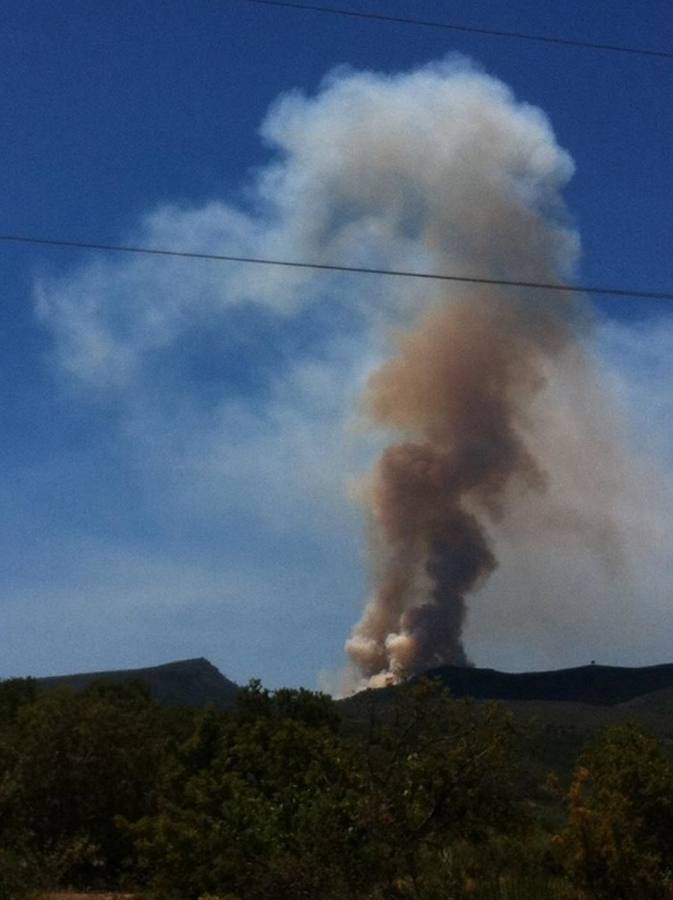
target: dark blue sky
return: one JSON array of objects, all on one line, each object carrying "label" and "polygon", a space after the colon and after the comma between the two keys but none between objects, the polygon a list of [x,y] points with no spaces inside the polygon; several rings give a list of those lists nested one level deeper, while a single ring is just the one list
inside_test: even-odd
[{"label": "dark blue sky", "polygon": [[[209,431],[197,460],[186,437],[210,418],[236,408],[236,434],[228,436],[244,457],[272,446],[296,460],[293,441],[305,426],[295,409],[333,425],[330,402],[313,396],[313,367],[326,360],[337,373],[357,325],[346,316],[309,309],[297,319],[243,306],[229,314],[225,330],[197,309],[177,344],[152,345],[142,396],[73,384],[57,345],[64,333],[36,313],[36,283],[58,284],[72,311],[92,254],[5,244],[0,246],[3,290],[0,341],[4,375],[0,493],[5,514],[0,537],[4,573],[0,581],[0,631],[4,636],[0,676],[155,663],[179,656],[206,656],[238,680],[258,675],[270,684],[313,684],[318,670],[338,666],[344,637],[361,603],[364,583],[359,513],[334,497],[339,474],[362,458],[351,446],[311,498],[298,498],[292,477],[268,504],[287,502],[289,511],[265,510],[262,497],[248,504],[244,491],[274,474],[277,463],[246,461],[245,477],[218,468],[216,489],[209,483],[219,452]],[[245,208],[254,176],[276,153],[259,136],[259,127],[277,96],[296,89],[312,95],[333,67],[401,73],[458,51],[511,88],[516,98],[543,109],[577,169],[564,195],[583,244],[577,279],[589,283],[672,291],[673,198],[672,61],[263,7],[238,0],[132,2],[25,0],[5,7],[0,35],[0,109],[4,133],[0,186],[0,232],[106,242],[185,233],[166,224],[154,232],[141,223],[156,209],[194,210],[219,201]],[[669,2],[488,0],[343,0],[351,9],[663,50],[673,48],[673,22]],[[602,299],[596,305],[608,329],[669,328],[662,304]],[[175,283],[199,270],[204,281],[218,277],[213,265],[184,262],[170,269]],[[511,648],[495,662],[526,667],[527,659]],[[659,358],[651,364],[657,390],[664,393]],[[190,249],[202,246],[195,226]],[[312,449],[305,465],[319,466]],[[329,468],[329,446],[319,448]]]},{"label": "dark blue sky", "polygon": [[[458,49],[511,86],[518,97],[541,107],[550,116],[561,145],[569,149],[579,168],[567,197],[582,229],[587,277],[663,287],[669,284],[665,258],[672,234],[668,207],[673,178],[668,133],[671,75],[671,60],[632,56],[261,7],[236,0],[190,3],[70,3],[27,2],[5,12],[0,46],[3,62],[2,108],[6,137],[1,177],[3,230],[36,230],[115,240],[146,208],[164,200],[195,202],[238,190],[247,171],[267,158],[255,132],[268,106],[278,94],[296,87],[314,90],[327,70],[338,64],[388,71],[403,70]],[[384,1],[363,8],[385,12],[475,25],[668,50],[673,30],[668,3],[564,2],[460,3]]]}]

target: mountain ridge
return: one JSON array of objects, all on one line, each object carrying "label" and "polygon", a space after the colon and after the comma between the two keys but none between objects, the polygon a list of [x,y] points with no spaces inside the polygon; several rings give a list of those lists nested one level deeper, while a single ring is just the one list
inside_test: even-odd
[{"label": "mountain ridge", "polygon": [[[642,705],[642,698],[668,690],[673,691],[673,663],[639,667],[608,666],[595,664],[561,669],[512,673],[489,668],[444,666],[430,670],[421,677],[439,678],[455,698],[472,697],[478,700],[496,700],[519,703],[567,703],[593,707],[614,707],[624,704]],[[211,703],[224,709],[232,705],[240,686],[227,678],[205,657],[197,657],[148,667],[88,672],[35,678],[38,688],[47,689],[66,686],[80,691],[95,680],[118,682],[137,680],[146,684],[155,700],[168,705],[204,706]],[[385,694],[394,687],[380,692]]]},{"label": "mountain ridge", "polygon": [[116,683],[137,680],[147,685],[154,700],[166,705],[204,706],[210,704],[223,708],[231,706],[239,689],[237,684],[224,676],[210,661],[203,657],[168,662],[156,666],[131,669],[118,669],[42,677],[35,679],[38,687],[42,689],[69,687],[75,690],[83,690],[94,681],[104,681]]},{"label": "mountain ridge", "polygon": [[584,666],[533,672],[508,673],[488,668],[443,666],[428,671],[423,677],[439,678],[455,697],[469,696],[478,699],[569,702],[601,706],[614,706],[660,690],[673,687],[673,664],[669,663],[638,667],[609,666],[592,663]]}]

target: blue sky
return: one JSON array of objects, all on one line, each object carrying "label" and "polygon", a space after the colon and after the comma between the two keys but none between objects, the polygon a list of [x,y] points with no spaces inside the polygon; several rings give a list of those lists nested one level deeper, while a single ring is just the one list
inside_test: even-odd
[{"label": "blue sky", "polygon": [[[367,592],[363,515],[351,498],[379,443],[357,420],[357,402],[368,373],[386,355],[383,284],[367,282],[368,305],[348,301],[364,289],[356,277],[322,281],[273,271],[228,271],[214,262],[120,260],[89,253],[9,245],[0,247],[4,291],[0,335],[4,374],[0,484],[2,502],[0,624],[3,643],[0,677],[151,664],[203,654],[237,681],[259,676],[267,683],[315,686],[320,672],[342,665],[343,645]],[[575,275],[580,282],[671,290],[673,163],[669,128],[673,61],[331,17],[226,0],[193,3],[28,2],[5,9],[0,39],[3,163],[0,169],[0,232],[115,243],[132,241],[221,252],[223,236],[236,247],[258,247],[269,195],[258,187],[280,165],[278,98],[297,91],[313,99],[334,67],[395,75],[460,54],[545,114],[576,170],[562,193],[583,247]],[[607,586],[588,577],[582,627],[563,584],[591,564],[568,546],[529,562],[521,536],[503,543],[503,573],[490,589],[505,597],[528,594],[494,616],[477,610],[470,638],[477,663],[515,669],[580,663],[595,656],[627,664],[664,661],[673,617],[665,568],[669,538],[672,306],[598,298],[595,352],[615,410],[613,425],[637,499],[621,499],[612,512],[624,518],[630,573],[616,612]],[[668,50],[673,32],[668,3],[461,2],[352,0],[350,8]],[[308,209],[267,245],[286,256],[337,251],[308,239],[302,229],[315,211]],[[507,581],[515,560],[529,581]],[[592,419],[591,398],[579,398],[584,421]]]}]

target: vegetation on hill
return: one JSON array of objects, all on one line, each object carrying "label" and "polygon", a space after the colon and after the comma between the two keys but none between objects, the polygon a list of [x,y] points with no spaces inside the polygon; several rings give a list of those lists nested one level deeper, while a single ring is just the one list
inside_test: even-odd
[{"label": "vegetation on hill", "polygon": [[155,900],[455,900],[504,900],[673,897],[669,860],[673,857],[673,766],[660,740],[623,726],[594,737],[584,749],[586,732],[547,721],[517,721],[501,705],[453,699],[438,682],[424,681],[390,692],[384,705],[364,695],[348,715],[327,696],[302,690],[265,691],[257,681],[240,691],[232,709],[168,707],[157,704],[144,684],[97,682],[79,691],[63,688],[43,692],[29,679],[0,683],[0,900],[18,900],[36,889],[125,889]]}]

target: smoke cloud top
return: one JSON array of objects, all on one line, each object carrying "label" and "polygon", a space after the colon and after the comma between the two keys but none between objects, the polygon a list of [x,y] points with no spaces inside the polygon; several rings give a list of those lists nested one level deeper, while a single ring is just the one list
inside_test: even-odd
[{"label": "smoke cloud top", "polygon": [[[499,638],[545,633],[550,643],[544,658],[560,664],[574,661],[569,636],[592,608],[615,622],[609,596],[615,573],[623,577],[633,539],[657,501],[643,486],[658,480],[633,460],[602,371],[592,363],[590,317],[581,299],[562,293],[233,265],[186,265],[184,261],[100,258],[62,278],[43,278],[37,286],[38,313],[53,337],[55,359],[73,381],[112,401],[163,514],[169,496],[195,520],[184,498],[199,496],[199,517],[225,523],[228,509],[261,523],[271,519],[274,535],[290,526],[329,535],[334,522],[351,528],[342,486],[381,452],[361,493],[368,521],[372,595],[347,644],[351,684],[374,684],[443,663],[468,664],[471,645],[494,655]],[[275,102],[260,130],[272,158],[252,174],[241,203],[213,202],[199,208],[165,206],[147,215],[127,242],[245,256],[307,260],[540,282],[572,278],[580,243],[561,196],[574,168],[542,111],[516,100],[506,86],[457,57],[392,76],[340,68],[327,77],[314,97],[290,92]],[[208,383],[208,404],[189,355],[208,341],[234,356],[235,313],[257,315],[281,347],[288,334],[314,329],[301,358],[272,359],[262,390],[252,397],[224,379]],[[370,433],[352,429],[343,445],[338,437],[353,418],[358,392]],[[585,582],[565,590],[577,572]]]}]

